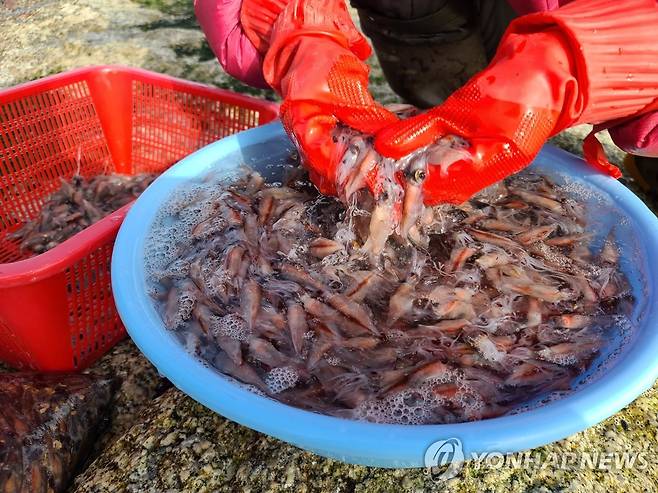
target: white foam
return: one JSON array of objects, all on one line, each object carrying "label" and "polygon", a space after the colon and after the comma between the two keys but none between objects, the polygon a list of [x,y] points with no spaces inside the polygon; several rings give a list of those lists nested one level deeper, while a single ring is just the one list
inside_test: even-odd
[{"label": "white foam", "polygon": [[564,366],[575,365],[578,361],[575,355],[569,354],[562,354],[556,353],[549,348],[545,348],[537,352],[539,357],[547,361],[555,363]]},{"label": "white foam", "polygon": [[145,250],[145,258],[144,263],[149,277],[163,270],[175,260],[177,251],[175,247],[174,239],[179,236],[179,230],[172,226],[164,226],[153,229],[147,240],[148,247]]},{"label": "white foam", "polygon": [[159,278],[162,279],[166,278],[181,279],[186,278],[189,274],[189,269],[190,265],[189,262],[183,259],[176,259],[165,269],[160,273]]},{"label": "white foam", "polygon": [[179,296],[178,303],[178,318],[183,321],[189,320],[197,300],[193,294],[189,293],[183,293]]},{"label": "white foam", "polygon": [[431,410],[433,406],[437,404],[433,398],[425,393],[412,390],[406,390],[380,400],[371,399],[363,402],[353,411],[355,419],[371,421],[379,423],[402,424],[414,425],[415,424],[424,424],[432,422],[435,419]]},{"label": "white foam", "polygon": [[[428,379],[420,385],[406,389],[380,399],[370,399],[365,401],[353,410],[353,418],[360,420],[366,420],[379,423],[402,424],[433,424],[439,422],[453,422],[454,416],[437,407],[447,403],[445,399],[435,394],[432,389],[440,384],[454,383],[459,386],[460,376],[457,372],[448,371],[441,375]],[[483,404],[474,392],[470,391],[469,397],[463,390],[458,393],[454,402],[464,407],[466,411],[474,410]]]},{"label": "white foam", "polygon": [[[173,265],[177,260],[179,250],[178,245],[188,240],[192,228],[216,212],[213,204],[216,202],[216,185],[213,181],[203,183],[187,183],[175,191],[158,213],[147,236],[144,253],[145,257],[144,264],[148,280],[152,282],[162,278],[162,274],[169,266],[173,267],[172,274],[177,274],[178,265]],[[220,224],[221,219],[218,219],[218,228]]]},{"label": "white foam", "polygon": [[271,392],[274,394],[278,393],[293,387],[296,385],[299,379],[299,374],[294,368],[290,366],[282,367],[273,368],[265,377],[265,383]]},{"label": "white foam", "polygon": [[250,338],[250,333],[244,320],[236,314],[229,314],[222,317],[213,317],[211,324],[211,332],[216,336],[225,336],[230,337],[236,340],[245,342]]}]

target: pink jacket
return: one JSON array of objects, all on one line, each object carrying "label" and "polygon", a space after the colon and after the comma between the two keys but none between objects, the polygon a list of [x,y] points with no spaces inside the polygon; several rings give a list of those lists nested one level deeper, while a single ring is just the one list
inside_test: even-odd
[{"label": "pink jacket", "polygon": [[240,11],[243,0],[194,0],[195,14],[211,48],[225,71],[234,77],[254,87],[265,88],[269,87],[262,76],[262,56],[247,37],[242,29],[240,22]]},{"label": "pink jacket", "polygon": [[[242,0],[194,0],[195,12],[199,23],[207,38],[211,48],[227,73],[252,86],[263,88],[268,87],[263,77],[261,69],[263,58],[245,34],[240,23],[240,12]],[[609,128],[609,133],[616,144],[628,153],[658,157],[658,112],[652,112]],[[508,0],[514,10],[521,15],[541,11],[553,10],[574,0]]]}]

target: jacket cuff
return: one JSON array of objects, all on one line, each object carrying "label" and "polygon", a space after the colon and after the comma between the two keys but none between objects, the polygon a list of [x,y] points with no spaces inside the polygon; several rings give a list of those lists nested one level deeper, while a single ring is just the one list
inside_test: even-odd
[{"label": "jacket cuff", "polygon": [[269,48],[272,30],[276,20],[290,0],[243,0],[240,12],[240,21],[243,29],[248,38],[260,53],[264,54]]},{"label": "jacket cuff", "polygon": [[637,117],[609,128],[608,131],[615,144],[623,150],[629,153],[649,157],[658,157],[658,112],[652,112]]}]

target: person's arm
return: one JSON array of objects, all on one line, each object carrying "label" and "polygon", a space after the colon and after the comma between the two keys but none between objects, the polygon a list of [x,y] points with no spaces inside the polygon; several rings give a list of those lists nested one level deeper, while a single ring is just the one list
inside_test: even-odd
[{"label": "person's arm", "polygon": [[[658,45],[655,41],[655,30],[658,25],[658,8],[653,0],[623,0],[612,2],[601,0],[579,0],[554,11],[531,14],[514,20],[507,31],[491,64],[439,106],[422,115],[400,122],[378,133],[375,144],[378,151],[385,156],[399,158],[448,135],[461,135],[470,143],[468,158],[452,163],[432,163],[424,187],[426,202],[461,202],[485,187],[523,168],[532,160],[548,137],[570,126],[582,123],[601,123],[640,115],[651,109],[658,93]],[[619,176],[618,169],[607,167],[605,161],[590,160],[615,176]],[[586,150],[591,158],[597,157],[591,145]]]},{"label": "person's arm", "polygon": [[623,123],[617,124],[608,128],[609,133],[615,144],[625,151],[632,154],[648,157],[658,157],[658,111],[654,111],[631,119]]},{"label": "person's arm", "polygon": [[209,46],[226,72],[230,75],[249,85],[260,88],[269,88],[262,75],[262,69],[263,55],[250,39],[242,25],[240,17],[243,0],[194,0],[194,8],[197,19],[207,39]]},{"label": "person's arm", "polygon": [[[599,126],[608,128],[611,137],[615,144],[627,153],[649,157],[658,157],[658,111],[651,111],[636,117],[624,118],[622,122],[607,122]],[[556,10],[561,6],[572,2],[574,0],[508,0],[512,8],[520,15],[538,12]]]},{"label": "person's arm", "polygon": [[340,123],[364,134],[373,134],[385,126],[397,121],[397,117],[374,101],[368,90],[368,68],[364,61],[371,53],[370,45],[354,25],[343,0],[196,0],[197,17],[222,65],[234,76],[253,83],[262,62],[263,79],[283,97],[280,115],[285,128],[299,149],[309,170],[311,178],[322,193],[335,195],[339,186],[337,173],[339,161],[345,151],[346,143],[335,141],[334,131]]}]

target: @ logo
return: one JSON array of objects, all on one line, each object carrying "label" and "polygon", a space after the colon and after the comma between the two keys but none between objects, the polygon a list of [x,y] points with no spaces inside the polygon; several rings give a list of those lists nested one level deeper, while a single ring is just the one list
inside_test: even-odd
[{"label": "@ logo", "polygon": [[464,460],[464,455],[461,441],[456,438],[451,438],[444,440],[440,440],[432,443],[426,451],[424,458],[424,464],[428,469],[433,479],[440,480],[447,480],[456,476],[461,470]]}]

